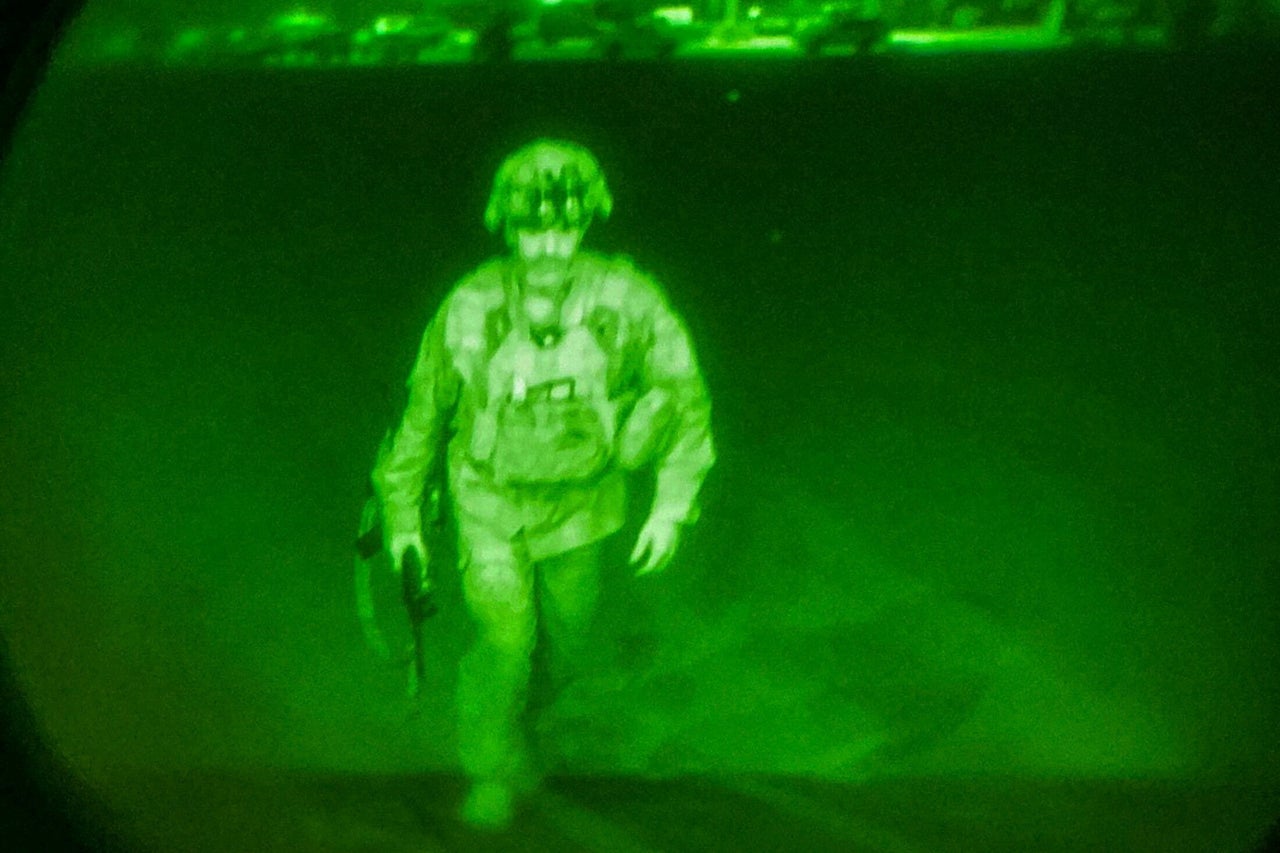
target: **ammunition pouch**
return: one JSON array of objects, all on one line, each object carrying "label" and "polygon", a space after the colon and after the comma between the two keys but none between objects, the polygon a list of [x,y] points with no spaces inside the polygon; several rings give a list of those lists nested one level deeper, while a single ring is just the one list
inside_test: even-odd
[{"label": "ammunition pouch", "polygon": [[597,407],[582,399],[509,400],[497,408],[493,425],[491,464],[495,480],[499,483],[517,485],[551,485],[590,481],[603,472],[611,457],[610,430]]}]

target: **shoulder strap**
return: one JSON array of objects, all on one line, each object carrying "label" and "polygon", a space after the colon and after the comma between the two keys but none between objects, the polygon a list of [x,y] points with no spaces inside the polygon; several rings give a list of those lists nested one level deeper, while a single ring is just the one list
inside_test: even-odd
[{"label": "shoulder strap", "polygon": [[514,270],[512,264],[506,262],[503,266],[501,273],[505,304],[508,317],[512,330],[519,333],[523,337],[527,337],[530,333],[528,318],[525,312],[520,305],[518,287],[514,279]]}]

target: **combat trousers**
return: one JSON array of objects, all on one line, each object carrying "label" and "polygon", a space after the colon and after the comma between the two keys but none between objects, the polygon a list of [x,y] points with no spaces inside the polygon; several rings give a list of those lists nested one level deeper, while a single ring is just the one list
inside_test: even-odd
[{"label": "combat trousers", "polygon": [[475,643],[461,661],[457,696],[459,749],[463,769],[471,779],[501,782],[518,786],[536,776],[523,724],[540,621],[549,646],[547,657],[553,684],[565,682],[575,670],[586,647],[587,631],[599,592],[599,541],[533,562],[520,534],[510,542],[468,543],[463,560],[463,595],[476,627]]}]

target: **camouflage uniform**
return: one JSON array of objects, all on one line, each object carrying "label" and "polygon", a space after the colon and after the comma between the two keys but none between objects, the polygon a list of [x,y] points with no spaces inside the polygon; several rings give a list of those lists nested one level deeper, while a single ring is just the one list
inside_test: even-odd
[{"label": "camouflage uniform", "polygon": [[[401,424],[373,475],[389,531],[420,530],[424,481],[433,467],[442,435],[447,435],[448,481],[456,516],[464,597],[479,631],[474,645],[461,664],[459,686],[459,742],[463,767],[473,779],[511,780],[522,774],[527,759],[520,724],[536,635],[538,602],[554,655],[574,655],[596,600],[598,543],[624,525],[627,470],[644,460],[619,460],[616,449],[627,437],[628,417],[637,400],[656,389],[667,399],[668,427],[651,444],[656,478],[652,515],[689,525],[697,518],[697,494],[714,458],[708,397],[686,329],[657,286],[626,260],[580,251],[572,261],[570,287],[561,311],[563,333],[556,341],[534,341],[519,305],[511,259],[492,259],[467,276],[451,291],[428,327],[408,383],[408,403]],[[597,459],[574,458],[572,476],[524,471],[526,464],[537,467],[535,443],[504,447],[504,431],[512,432],[507,413],[517,402],[540,400],[578,400],[577,417],[596,424],[607,451]],[[549,421],[536,411],[523,435],[536,435]]]}]

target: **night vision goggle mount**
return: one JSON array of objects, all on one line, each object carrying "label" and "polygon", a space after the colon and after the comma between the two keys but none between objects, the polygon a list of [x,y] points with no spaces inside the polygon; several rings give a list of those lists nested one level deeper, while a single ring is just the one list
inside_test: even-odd
[{"label": "night vision goggle mount", "polygon": [[585,229],[590,223],[593,215],[586,202],[589,188],[574,165],[569,164],[557,175],[547,171],[540,172],[536,184],[512,187],[508,198],[506,223],[509,228],[539,230],[555,227]]}]

